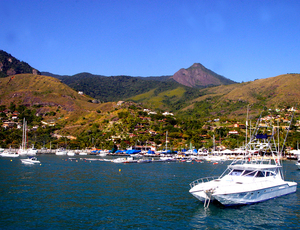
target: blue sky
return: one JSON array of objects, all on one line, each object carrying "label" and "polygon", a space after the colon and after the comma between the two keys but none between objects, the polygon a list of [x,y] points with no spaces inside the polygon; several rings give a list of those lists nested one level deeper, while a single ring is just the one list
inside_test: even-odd
[{"label": "blue sky", "polygon": [[71,75],[83,72],[108,76],[117,75],[142,76],[153,76],[172,75],[181,68],[188,68],[194,63],[200,63],[218,74],[238,82],[266,78],[288,73],[300,73],[300,0],[183,0],[50,0],[46,1],[38,0],[0,0],[0,48],[22,61],[26,62],[36,69],[62,75]]}]

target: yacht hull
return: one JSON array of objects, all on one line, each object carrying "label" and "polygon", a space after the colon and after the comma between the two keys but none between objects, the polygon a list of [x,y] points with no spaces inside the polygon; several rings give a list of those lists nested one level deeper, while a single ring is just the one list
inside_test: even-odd
[{"label": "yacht hull", "polygon": [[202,190],[194,191],[190,190],[190,193],[195,197],[202,202],[204,202],[209,199],[211,201],[217,200],[220,203],[225,206],[234,206],[239,205],[252,204],[262,202],[271,199],[290,194],[296,192],[297,186],[297,182],[287,182],[271,187],[267,187],[255,190],[248,191],[244,191],[232,193],[225,192],[225,193],[220,192],[216,189],[206,190]]}]

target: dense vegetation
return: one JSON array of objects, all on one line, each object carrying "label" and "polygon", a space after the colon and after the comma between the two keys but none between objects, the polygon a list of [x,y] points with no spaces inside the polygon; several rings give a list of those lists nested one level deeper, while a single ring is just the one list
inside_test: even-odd
[{"label": "dense vegetation", "polygon": [[[2,50],[0,50],[0,78],[2,78],[6,77],[10,75],[25,73],[33,73],[33,68],[28,64],[26,62],[20,61],[17,59],[13,57],[13,56]],[[37,71],[38,75],[39,74],[41,73]]]},{"label": "dense vegetation", "polygon": [[147,78],[124,76],[116,76],[106,77],[97,75],[93,75],[88,73],[82,73],[71,76],[60,76],[61,81],[77,91],[83,91],[85,94],[90,96],[103,102],[124,100],[133,96],[147,92],[152,89],[155,89],[156,93],[161,91],[175,88],[181,85],[172,80],[163,81],[159,81],[155,78]]}]

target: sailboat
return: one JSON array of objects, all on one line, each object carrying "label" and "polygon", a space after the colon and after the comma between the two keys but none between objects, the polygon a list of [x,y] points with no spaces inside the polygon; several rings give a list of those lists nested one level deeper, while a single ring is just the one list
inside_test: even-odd
[{"label": "sailboat", "polygon": [[[226,206],[250,204],[256,203],[275,198],[292,193],[296,192],[297,186],[296,182],[285,181],[282,172],[282,166],[280,162],[280,157],[285,145],[283,145],[282,150],[278,152],[279,146],[275,141],[275,134],[279,135],[279,130],[276,134],[276,127],[271,127],[270,133],[266,132],[269,130],[260,130],[263,128],[259,126],[261,115],[256,126],[256,130],[251,137],[246,149],[251,149],[262,154],[262,158],[254,157],[250,152],[241,159],[234,160],[227,168],[221,176],[217,177],[208,177],[199,179],[191,183],[189,192],[200,201],[204,202],[204,206],[208,208],[210,201],[216,201]],[[272,158],[266,157],[266,153],[270,153]],[[290,126],[293,118],[293,115],[290,122]],[[286,142],[288,131],[285,138]]]},{"label": "sailboat", "polygon": [[20,148],[17,153],[20,155],[27,155],[26,145],[27,143],[27,134],[26,136],[27,128],[27,122],[25,121],[25,117],[23,120],[22,136],[22,143],[20,147]]},{"label": "sailboat", "polygon": [[17,153],[20,155],[24,155],[35,156],[37,153],[37,149],[34,148],[34,145],[32,145],[32,147],[27,149],[26,147],[27,145],[27,123],[24,117],[23,121],[22,138],[22,143],[20,147],[20,148]]},{"label": "sailboat", "polygon": [[172,152],[169,150],[168,152],[168,145],[167,147],[168,139],[168,131],[166,131],[166,150],[161,153],[161,155],[162,155],[164,156],[160,156],[160,160],[163,161],[173,161],[175,160],[174,157],[169,154],[168,153]]}]

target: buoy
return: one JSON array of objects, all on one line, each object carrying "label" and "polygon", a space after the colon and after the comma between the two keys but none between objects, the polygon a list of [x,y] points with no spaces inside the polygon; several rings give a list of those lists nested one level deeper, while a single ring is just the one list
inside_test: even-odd
[{"label": "buoy", "polygon": [[13,159],[9,160],[12,161],[12,160]]},{"label": "buoy", "polygon": [[119,169],[119,172],[121,172],[121,169]]}]

